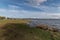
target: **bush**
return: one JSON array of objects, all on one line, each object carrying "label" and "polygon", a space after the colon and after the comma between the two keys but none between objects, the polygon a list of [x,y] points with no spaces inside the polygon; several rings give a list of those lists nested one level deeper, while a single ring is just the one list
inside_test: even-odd
[{"label": "bush", "polygon": [[5,17],[0,16],[0,20],[5,19]]}]

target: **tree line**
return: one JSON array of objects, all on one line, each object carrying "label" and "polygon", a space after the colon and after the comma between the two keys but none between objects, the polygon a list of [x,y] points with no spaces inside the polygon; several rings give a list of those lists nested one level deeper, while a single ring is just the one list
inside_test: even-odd
[{"label": "tree line", "polygon": [[0,16],[0,20],[5,19],[6,19],[6,17]]}]

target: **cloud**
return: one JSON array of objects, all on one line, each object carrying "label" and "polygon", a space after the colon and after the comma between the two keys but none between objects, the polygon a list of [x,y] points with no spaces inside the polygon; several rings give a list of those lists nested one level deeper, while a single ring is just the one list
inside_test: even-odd
[{"label": "cloud", "polygon": [[39,5],[44,2],[48,0],[26,0],[27,2],[28,3],[32,5]]},{"label": "cloud", "polygon": [[40,18],[44,19],[42,18],[50,19],[48,18],[54,19],[52,18],[59,19],[60,17],[60,13],[52,13],[40,12],[36,12],[35,10],[35,12],[23,10],[17,10],[13,9],[15,10],[9,9],[0,9],[0,15],[3,16],[10,17],[23,18]]},{"label": "cloud", "polygon": [[14,10],[21,8],[19,6],[13,5],[8,5],[8,9],[16,9]]},{"label": "cloud", "polygon": [[[60,18],[60,6],[55,4],[55,3],[53,4],[50,3],[49,5],[47,0],[13,0],[13,2],[11,4],[8,4],[8,7],[4,9],[4,8],[0,8],[0,15],[2,15],[2,16],[7,16],[7,17],[19,17],[19,18]],[[48,5],[45,4],[43,5],[41,5],[41,4],[46,2]],[[56,5],[58,7],[52,6],[52,5]],[[11,0],[12,1],[12,0]],[[21,1],[22,1],[22,2]],[[20,3],[21,2],[21,3]]]}]

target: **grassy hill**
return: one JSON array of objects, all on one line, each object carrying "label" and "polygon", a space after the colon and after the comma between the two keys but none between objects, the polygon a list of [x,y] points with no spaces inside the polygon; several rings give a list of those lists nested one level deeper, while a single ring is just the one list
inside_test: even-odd
[{"label": "grassy hill", "polygon": [[60,32],[56,32],[46,31],[41,29],[35,28],[31,28],[27,25],[25,24],[29,21],[27,20],[0,20],[0,26],[1,24],[0,29],[0,40],[60,40]]}]

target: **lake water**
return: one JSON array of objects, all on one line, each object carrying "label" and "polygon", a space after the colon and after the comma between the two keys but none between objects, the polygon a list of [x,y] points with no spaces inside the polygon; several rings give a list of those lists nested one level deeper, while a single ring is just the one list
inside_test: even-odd
[{"label": "lake water", "polygon": [[37,20],[33,20],[30,22],[30,26],[36,26],[38,24],[46,24],[50,26],[51,27],[56,27],[60,29],[60,19],[41,19]]}]

